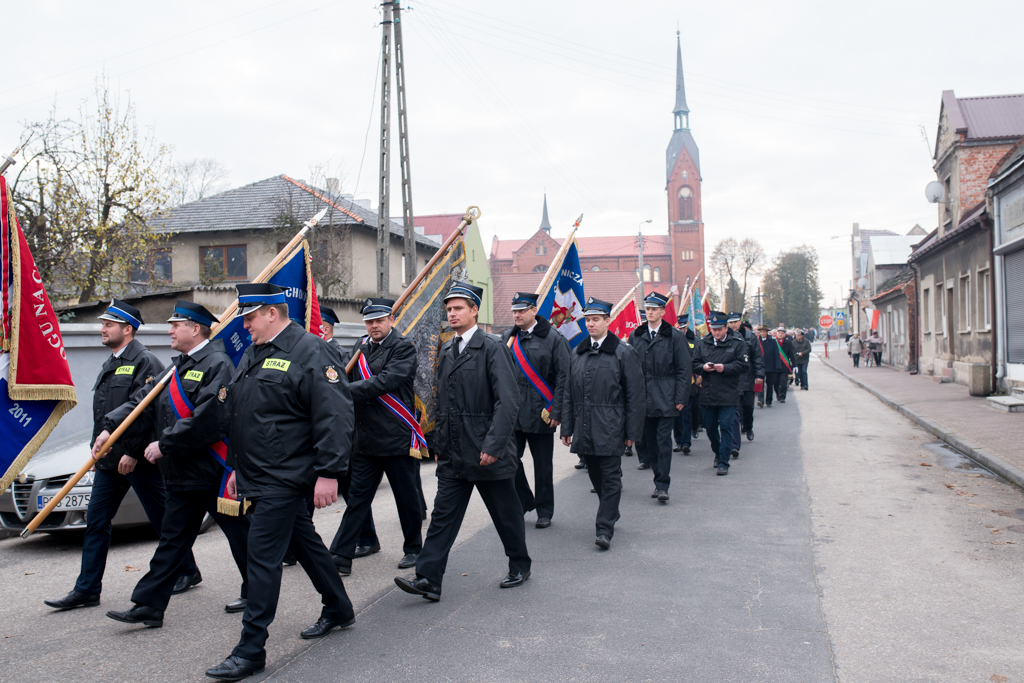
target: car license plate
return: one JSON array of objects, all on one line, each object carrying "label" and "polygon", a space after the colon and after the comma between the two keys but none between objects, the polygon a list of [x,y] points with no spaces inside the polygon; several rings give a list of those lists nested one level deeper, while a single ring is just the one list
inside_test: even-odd
[{"label": "car license plate", "polygon": [[[91,494],[79,494],[71,493],[66,496],[56,505],[55,510],[86,510],[91,496]],[[42,510],[55,496],[49,495],[50,496],[39,495],[37,498],[37,510]]]}]

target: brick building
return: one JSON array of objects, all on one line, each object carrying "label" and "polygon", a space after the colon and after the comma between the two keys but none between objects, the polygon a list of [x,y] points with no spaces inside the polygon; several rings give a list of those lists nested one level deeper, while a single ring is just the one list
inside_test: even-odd
[{"label": "brick building", "polygon": [[[591,280],[597,288],[593,292],[603,291],[606,283],[628,282],[621,294],[634,284],[636,279],[608,276],[603,273],[633,273],[632,278],[643,276],[646,292],[655,291],[667,292],[675,284],[680,292],[688,280],[692,281],[704,266],[704,227],[702,215],[699,151],[689,127],[689,109],[686,101],[680,42],[677,34],[677,73],[674,128],[666,153],[666,188],[668,203],[667,233],[644,236],[642,271],[638,253],[638,235],[595,237],[577,235],[576,239],[587,292],[591,293]],[[507,288],[500,285],[504,275],[534,274],[537,284],[563,240],[552,236],[545,195],[540,227],[528,239],[505,239],[493,238],[489,258],[490,271],[495,285],[495,325],[499,325],[506,303],[496,297]],[[517,278],[517,289],[524,289],[530,278]],[[703,292],[705,278],[702,274],[700,284]]]}]

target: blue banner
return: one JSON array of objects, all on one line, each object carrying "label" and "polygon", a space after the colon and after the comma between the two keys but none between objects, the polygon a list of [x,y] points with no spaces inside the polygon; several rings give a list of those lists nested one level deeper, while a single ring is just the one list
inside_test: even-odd
[{"label": "blue banner", "polygon": [[582,313],[585,300],[583,278],[576,244],[574,240],[560,263],[553,263],[551,268],[557,272],[545,291],[540,292],[538,314],[547,319],[569,342],[571,347],[575,347],[579,342],[588,337],[584,318]]},{"label": "blue banner", "polygon": [[[305,242],[266,280],[285,289],[286,300],[289,310],[289,317],[301,326],[307,329],[307,291],[309,280],[308,262]],[[233,363],[237,366],[244,352],[252,343],[249,333],[244,327],[242,316],[237,315],[220,329],[214,338],[223,340],[226,351]]]},{"label": "blue banner", "polygon": [[701,295],[699,287],[695,287],[693,295],[691,299],[691,306],[690,329],[695,331],[698,325],[705,325],[706,321],[701,302]]},{"label": "blue banner", "polygon": [[0,478],[6,479],[15,477],[25,464],[15,467],[16,463],[31,442],[46,427],[60,400],[10,400],[9,395],[8,375],[10,354],[4,353],[0,357],[0,442],[4,443],[0,451]]}]

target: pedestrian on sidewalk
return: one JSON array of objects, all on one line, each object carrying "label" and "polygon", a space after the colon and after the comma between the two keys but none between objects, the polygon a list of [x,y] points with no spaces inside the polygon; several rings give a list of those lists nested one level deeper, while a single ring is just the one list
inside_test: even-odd
[{"label": "pedestrian on sidewalk", "polygon": [[736,333],[727,329],[727,316],[724,312],[712,311],[708,323],[710,334],[696,342],[692,364],[694,373],[700,373],[702,377],[702,406],[707,433],[712,446],[718,475],[727,475],[735,436],[733,428],[739,397],[739,380],[748,368],[749,360],[743,339]]},{"label": "pedestrian on sidewalk", "polygon": [[877,330],[872,330],[870,336],[867,341],[869,351],[873,357],[875,366],[880,368],[881,364],[882,349],[884,344],[883,340],[879,335]]},{"label": "pedestrian on sidewalk", "polygon": [[582,456],[587,463],[587,471],[599,500],[596,522],[596,545],[603,550],[608,550],[619,516],[619,504],[622,489],[621,458],[624,445],[630,445],[643,435],[646,404],[644,377],[638,354],[630,345],[623,343],[613,334],[608,333],[612,304],[589,297],[583,310],[590,339],[583,340],[571,355],[568,385],[565,393],[560,436],[564,445],[571,447],[571,452]]},{"label": "pedestrian on sidewalk", "polygon": [[863,351],[863,343],[859,336],[855,335],[848,338],[848,351],[853,360],[853,366],[858,369],[859,366],[860,358]]},{"label": "pedestrian on sidewalk", "polygon": [[796,383],[802,390],[808,390],[807,370],[811,348],[811,344],[810,340],[806,338],[802,330],[796,330],[796,338],[792,341],[793,353],[793,367]]}]

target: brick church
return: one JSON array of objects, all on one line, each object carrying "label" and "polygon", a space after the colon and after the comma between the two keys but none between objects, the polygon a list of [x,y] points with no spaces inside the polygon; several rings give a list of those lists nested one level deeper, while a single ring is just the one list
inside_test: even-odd
[{"label": "brick church", "polygon": [[[666,153],[666,188],[668,200],[668,229],[666,233],[644,235],[644,262],[642,271],[646,292],[657,291],[665,293],[675,284],[681,293],[689,277],[691,282],[704,265],[704,227],[701,210],[701,179],[698,148],[689,128],[689,109],[686,101],[680,42],[677,32],[677,71],[674,128]],[[559,238],[552,237],[545,195],[540,227],[530,238],[518,240],[493,238],[489,258],[489,265],[494,285],[494,327],[498,329],[512,325],[509,303],[515,291],[534,291],[562,242]],[[638,256],[638,239],[637,235],[588,237],[584,228],[576,237],[587,295],[616,302],[636,283],[641,271]],[[704,291],[704,274],[699,284]]]}]

